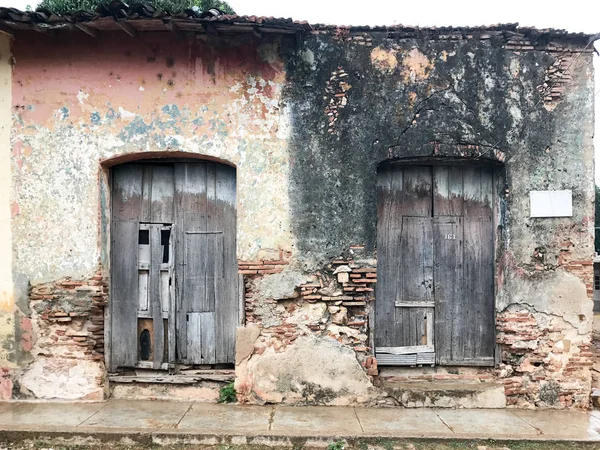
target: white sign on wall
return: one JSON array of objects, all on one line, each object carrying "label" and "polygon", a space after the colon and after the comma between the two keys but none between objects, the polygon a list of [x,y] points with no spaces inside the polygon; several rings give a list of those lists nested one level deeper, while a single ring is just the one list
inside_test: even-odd
[{"label": "white sign on wall", "polygon": [[530,217],[571,217],[573,213],[572,208],[572,190],[549,190],[547,191],[530,191]]}]

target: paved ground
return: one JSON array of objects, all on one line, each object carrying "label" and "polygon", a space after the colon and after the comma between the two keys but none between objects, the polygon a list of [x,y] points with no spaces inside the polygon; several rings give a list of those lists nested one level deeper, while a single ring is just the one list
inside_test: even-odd
[{"label": "paved ground", "polygon": [[192,443],[210,445],[228,444],[239,445],[323,446],[344,439],[352,441],[363,440],[418,438],[439,439],[473,439],[600,442],[600,412],[499,410],[391,409],[375,409],[344,407],[305,407],[225,405],[185,402],[112,400],[105,403],[0,403],[0,441],[44,438],[54,442],[74,442],[85,438],[90,445],[105,442],[121,442],[125,439],[139,444],[181,444]]}]

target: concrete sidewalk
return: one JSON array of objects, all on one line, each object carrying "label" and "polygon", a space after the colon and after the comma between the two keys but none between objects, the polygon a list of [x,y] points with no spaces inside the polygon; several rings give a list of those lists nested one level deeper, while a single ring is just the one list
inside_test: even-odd
[{"label": "concrete sidewalk", "polygon": [[600,441],[600,412],[560,411],[413,409],[382,409],[339,407],[242,406],[185,402],[113,400],[103,403],[0,403],[0,439],[16,441],[41,438],[63,442],[85,439],[87,443],[114,442],[128,440],[132,442],[161,444],[190,443],[214,445],[222,443],[233,444],[248,444],[321,446],[340,439],[355,440],[381,438],[391,439],[414,438],[573,441]]}]

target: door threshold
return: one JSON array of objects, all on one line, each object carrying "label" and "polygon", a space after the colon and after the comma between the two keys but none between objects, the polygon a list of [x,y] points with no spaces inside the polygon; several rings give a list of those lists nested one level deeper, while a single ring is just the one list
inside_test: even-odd
[{"label": "door threshold", "polygon": [[140,383],[163,384],[193,384],[204,381],[227,382],[232,382],[235,378],[235,369],[220,369],[218,370],[193,370],[192,373],[184,373],[170,374],[166,372],[161,373],[157,371],[146,374],[124,374],[114,373],[108,375],[109,381],[115,383]]},{"label": "door threshold", "polygon": [[217,374],[195,375],[181,375],[177,374],[171,375],[167,374],[160,376],[138,376],[116,375],[111,375],[108,377],[110,382],[117,383],[139,383],[162,384],[194,384],[202,381],[231,382],[235,380],[235,375],[233,372],[230,374]]}]

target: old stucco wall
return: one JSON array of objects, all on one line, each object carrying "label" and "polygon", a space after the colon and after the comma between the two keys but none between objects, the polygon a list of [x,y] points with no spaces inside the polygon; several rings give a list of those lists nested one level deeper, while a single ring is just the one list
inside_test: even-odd
[{"label": "old stucco wall", "polygon": [[[239,371],[239,385],[248,401],[274,401],[272,393],[265,395],[264,384],[255,380],[264,376],[264,366],[275,358],[263,346],[287,353],[290,346],[303,345],[305,332],[289,324],[298,304],[313,303],[312,313],[306,315],[311,331],[321,338],[332,338],[354,347],[360,362],[371,373],[378,373],[366,351],[369,316],[373,307],[373,284],[335,282],[336,259],[342,257],[352,271],[376,265],[376,173],[380,162],[411,157],[485,159],[501,164],[504,185],[497,200],[497,340],[501,347],[501,364],[495,369],[436,369],[431,373],[418,370],[400,380],[447,379],[487,381],[503,385],[507,404],[525,407],[587,407],[590,389],[591,263],[593,252],[593,98],[592,53],[588,50],[578,57],[582,44],[570,47],[568,43],[535,42],[535,36],[512,38],[501,33],[467,37],[462,35],[396,39],[385,33],[349,33],[344,30],[311,35],[288,63],[287,101],[291,111],[290,154],[294,161],[289,174],[293,232],[298,244],[297,260],[303,271],[316,274],[312,282],[296,285],[297,300],[289,304],[292,282],[280,298],[261,294],[254,281],[247,286],[250,320],[265,326],[262,337],[255,341],[255,353]],[[529,190],[573,190],[573,218],[535,219],[529,218]],[[310,388],[313,375],[299,369],[291,375],[296,385],[271,388],[285,399],[297,403],[296,393]],[[348,390],[339,385],[336,392],[325,403],[349,399]],[[327,366],[316,365],[323,379],[328,379]],[[355,390],[351,401],[365,401],[360,390]],[[315,352],[328,351],[312,342]],[[342,298],[350,293],[362,298]],[[340,306],[346,310],[340,322]]]},{"label": "old stucco wall", "polygon": [[[18,35],[12,50],[19,60],[13,71],[12,190],[13,274],[20,281],[20,313],[27,321],[33,317],[33,338],[28,348],[21,348],[20,359],[26,370],[18,394],[45,397],[91,398],[102,395],[102,364],[97,352],[102,333],[94,318],[102,302],[102,281],[94,278],[101,263],[106,277],[106,253],[99,242],[106,242],[100,228],[106,229],[106,184],[101,162],[132,153],[178,151],[218,158],[236,166],[238,197],[238,256],[242,259],[265,258],[278,259],[281,252],[289,253],[293,246],[287,190],[289,159],[286,143],[288,124],[281,97],[285,74],[277,42],[259,41],[252,37],[238,40],[178,37],[162,33],[132,39],[121,33],[108,34],[96,39],[66,33],[51,41],[29,34]],[[97,308],[70,307],[82,295],[90,301],[97,297]],[[90,367],[70,375],[69,363],[77,358]],[[72,376],[84,381],[65,384],[65,390],[54,389],[54,383]],[[30,298],[27,285],[34,287]],[[92,317],[84,324],[80,317]],[[104,204],[100,204],[101,190]]]},{"label": "old stucco wall", "polygon": [[10,189],[11,183],[10,168],[11,148],[10,144],[11,100],[12,91],[11,76],[12,66],[10,47],[10,38],[6,35],[0,32],[0,237],[0,250],[5,256],[0,263],[0,340],[2,344],[0,348],[0,399],[11,398],[13,385],[11,373],[15,366],[14,361],[11,361],[15,349],[14,304],[12,269],[11,203]]},{"label": "old stucco wall", "polygon": [[[437,371],[426,376],[490,381],[503,385],[508,404],[524,406],[587,406],[589,390],[589,328],[592,305],[588,290],[591,272],[593,212],[592,81],[590,52],[575,59],[579,46],[517,42],[501,32],[484,36],[427,36],[395,38],[386,34],[349,33],[341,30],[311,33],[299,47],[296,41],[194,37],[178,39],[166,32],[131,39],[123,34],[102,34],[98,39],[61,33],[50,42],[41,35],[21,34],[14,43],[12,159],[13,265],[18,312],[30,326],[28,345],[16,355],[24,370],[15,395],[53,397],[58,382],[67,398],[98,398],[105,394],[100,312],[106,301],[106,271],[102,228],[107,229],[100,198],[105,186],[101,162],[130,153],[179,151],[219,158],[237,166],[239,268],[246,278],[246,317],[250,330],[241,328],[238,343],[237,385],[240,401],[339,404],[387,401],[373,385],[378,366],[371,355],[369,319],[373,311],[376,276],[376,224],[375,203],[377,166],[384,161],[414,156],[480,158],[502,163],[506,188],[496,204],[499,212],[497,275],[498,342],[503,346],[502,362],[497,369]],[[529,219],[528,192],[534,189],[573,189],[574,217],[562,219]],[[321,359],[314,365],[293,363],[316,355]],[[556,88],[547,93],[544,80],[557,80]],[[77,359],[85,361],[76,371],[71,362]],[[81,381],[71,389],[70,378]]]}]

